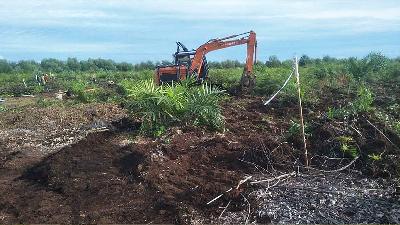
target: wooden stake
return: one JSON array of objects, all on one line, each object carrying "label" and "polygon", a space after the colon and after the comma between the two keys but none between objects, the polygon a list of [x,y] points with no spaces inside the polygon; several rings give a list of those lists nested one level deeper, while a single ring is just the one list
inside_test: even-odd
[{"label": "wooden stake", "polygon": [[300,116],[301,122],[303,139],[304,147],[304,154],[306,167],[310,166],[309,165],[308,154],[307,148],[305,135],[305,131],[303,115],[302,103],[301,98],[301,94],[300,81],[298,67],[298,62],[297,55],[294,60],[295,64],[295,73],[297,80],[298,91],[299,105]]}]

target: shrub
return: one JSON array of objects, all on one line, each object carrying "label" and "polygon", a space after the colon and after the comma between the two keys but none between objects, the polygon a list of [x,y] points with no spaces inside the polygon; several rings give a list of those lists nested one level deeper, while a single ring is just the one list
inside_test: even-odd
[{"label": "shrub", "polygon": [[358,112],[367,112],[371,110],[374,99],[372,91],[369,89],[364,85],[363,85],[361,86],[360,86],[357,92],[357,98],[354,102],[353,106],[353,110],[357,113]]},{"label": "shrub", "polygon": [[94,100],[95,90],[96,89],[88,90],[87,87],[86,83],[80,81],[76,81],[72,83],[70,88],[72,93],[75,97],[75,100],[79,101],[77,102],[88,103]]},{"label": "shrub", "polygon": [[243,71],[243,68],[230,68],[228,69],[211,69],[209,73],[209,79],[210,83],[219,85],[220,86],[224,89],[228,91],[233,91],[237,89],[240,85],[240,82]]},{"label": "shrub", "polygon": [[390,79],[400,81],[400,63],[392,63],[388,68],[384,77],[381,78],[385,79]]},{"label": "shrub", "polygon": [[381,78],[382,73],[386,70],[389,60],[389,59],[382,54],[380,53],[376,53],[372,52],[359,61],[357,58],[352,57],[348,59],[346,63],[346,67],[349,73],[353,75],[353,77],[357,79],[366,78],[367,76],[371,76],[375,78]]},{"label": "shrub", "polygon": [[116,97],[113,91],[109,89],[103,88],[96,88],[94,92],[93,93],[93,100],[97,101],[98,102],[108,102],[116,99],[114,98]]},{"label": "shrub", "polygon": [[7,92],[11,94],[16,97],[19,97],[23,95],[23,94],[27,94],[28,90],[23,84],[15,83],[14,84],[10,84],[8,87],[8,88]]},{"label": "shrub", "polygon": [[39,94],[44,92],[44,86],[40,85],[35,85],[33,88],[33,94]]}]

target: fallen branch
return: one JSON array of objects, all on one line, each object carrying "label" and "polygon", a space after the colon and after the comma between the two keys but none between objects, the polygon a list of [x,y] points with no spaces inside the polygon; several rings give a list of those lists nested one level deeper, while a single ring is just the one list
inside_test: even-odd
[{"label": "fallen branch", "polygon": [[250,203],[246,197],[242,194],[241,194],[242,196],[248,204],[248,213],[246,217],[245,224],[246,225],[249,223],[249,219],[251,214],[251,207]]},{"label": "fallen branch", "polygon": [[[229,192],[233,190],[233,188],[231,188],[229,189],[223,193],[219,195],[213,199],[208,202],[207,205],[208,205],[222,197],[224,194]],[[240,186],[252,178],[252,176],[249,176],[244,179],[239,181],[238,185],[236,186],[235,190],[238,190]]]},{"label": "fallen branch", "polygon": [[339,172],[344,170],[351,166],[360,156],[359,154],[357,157],[353,159],[350,163],[340,168],[339,169],[326,171],[327,170],[318,170],[321,172],[330,173],[335,172]]},{"label": "fallen branch", "polygon": [[384,133],[373,124],[367,119],[366,120],[367,122],[382,135],[384,136],[386,140],[390,142],[395,148],[399,149],[399,147],[392,142]]},{"label": "fallen branch", "polygon": [[265,182],[269,182],[282,179],[283,178],[292,176],[296,174],[296,172],[291,172],[293,173],[284,174],[277,177],[272,178],[264,180],[262,180],[250,182],[250,184],[256,184]]},{"label": "fallen branch", "polygon": [[226,211],[230,204],[232,200],[230,200],[227,205],[226,205],[218,218],[218,221],[222,216],[225,211]]},{"label": "fallen branch", "polygon": [[253,177],[251,176],[249,176],[244,179],[240,181],[239,182],[236,188],[236,190],[239,189],[240,185],[244,184],[246,182]]},{"label": "fallen branch", "polygon": [[251,165],[255,167],[260,173],[264,174],[264,172],[260,170],[263,169],[264,171],[268,171],[266,169],[260,166],[255,163],[247,161],[242,159],[237,159],[240,161]]},{"label": "fallen branch", "polygon": [[[224,193],[223,193],[219,195],[213,199],[208,202],[207,205],[208,205],[222,197]],[[231,188],[226,191],[224,192],[226,193],[230,192],[233,188]]]}]

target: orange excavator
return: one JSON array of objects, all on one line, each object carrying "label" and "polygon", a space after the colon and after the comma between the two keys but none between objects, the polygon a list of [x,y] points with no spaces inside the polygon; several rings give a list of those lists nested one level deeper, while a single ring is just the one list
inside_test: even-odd
[{"label": "orange excavator", "polygon": [[188,50],[181,42],[177,42],[177,51],[173,54],[174,60],[174,65],[159,66],[156,68],[154,81],[159,85],[165,83],[170,83],[182,81],[189,77],[194,77],[198,83],[200,83],[207,79],[209,68],[205,55],[209,52],[239,45],[247,44],[247,54],[246,63],[241,80],[241,87],[242,91],[250,91],[253,89],[255,82],[255,77],[253,73],[253,65],[256,58],[256,49],[257,45],[256,38],[256,33],[252,31],[244,33],[216,39],[212,39],[199,47],[195,50]]}]

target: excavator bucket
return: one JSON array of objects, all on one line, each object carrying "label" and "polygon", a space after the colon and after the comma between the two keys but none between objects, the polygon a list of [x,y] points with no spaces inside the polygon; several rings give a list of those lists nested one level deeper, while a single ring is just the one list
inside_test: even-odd
[{"label": "excavator bucket", "polygon": [[253,91],[255,84],[255,77],[254,75],[250,73],[246,73],[246,71],[245,69],[242,75],[240,83],[241,87],[241,92],[244,93],[251,93]]}]

